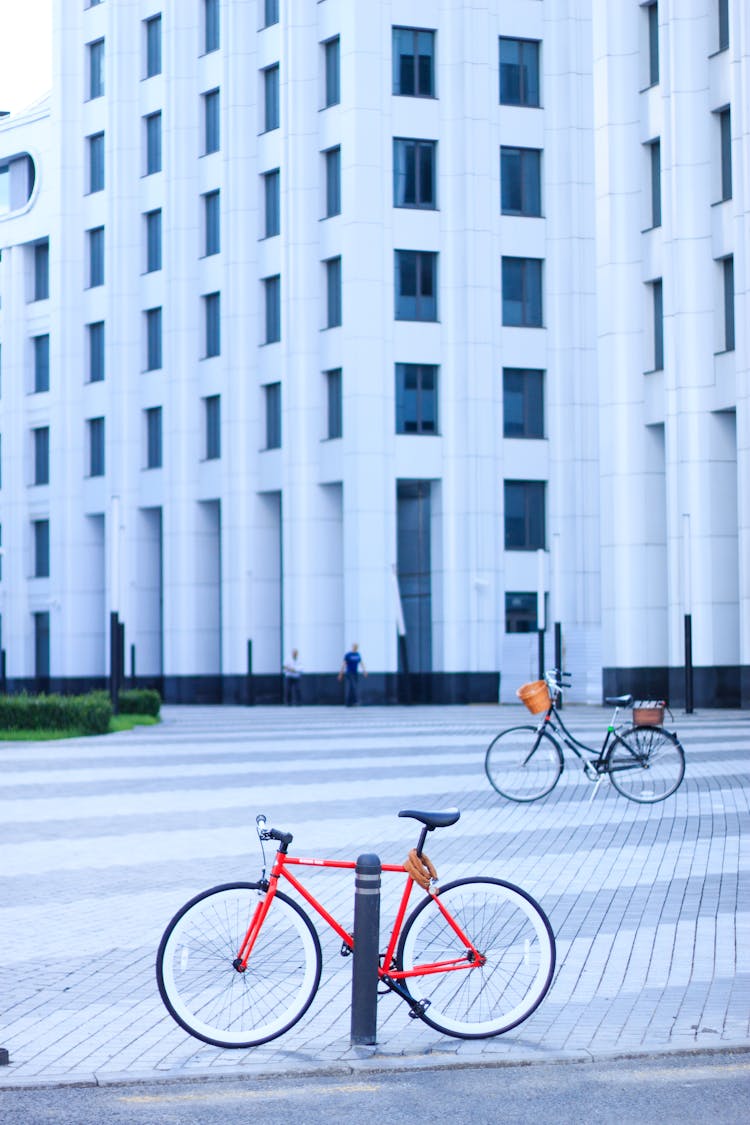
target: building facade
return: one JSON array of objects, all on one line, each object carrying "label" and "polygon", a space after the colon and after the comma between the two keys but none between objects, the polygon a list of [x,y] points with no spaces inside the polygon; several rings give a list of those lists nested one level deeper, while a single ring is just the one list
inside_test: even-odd
[{"label": "building facade", "polygon": [[540,644],[552,665],[555,632],[578,699],[598,702],[604,689],[683,698],[686,635],[691,639],[697,705],[750,702],[750,540],[747,285],[748,65],[750,17],[732,0],[593,3],[589,0],[370,0],[194,0],[56,1],[54,84],[48,100],[0,123],[0,521],[3,545],[0,611],[6,687],[72,688],[107,681],[113,613],[123,625],[126,676],[158,685],[169,700],[278,700],[282,661],[299,649],[307,701],[337,701],[342,654],[356,641],[369,671],[366,700],[505,700],[538,670]]}]

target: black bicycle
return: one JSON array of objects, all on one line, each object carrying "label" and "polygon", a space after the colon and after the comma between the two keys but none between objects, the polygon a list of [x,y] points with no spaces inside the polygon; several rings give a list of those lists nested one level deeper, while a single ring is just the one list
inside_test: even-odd
[{"label": "black bicycle", "polygon": [[607,774],[616,790],[631,801],[650,804],[664,800],[675,792],[683,780],[685,769],[684,751],[676,735],[660,725],[659,716],[663,714],[663,703],[654,704],[649,709],[633,710],[637,721],[617,726],[619,709],[634,707],[633,695],[606,698],[615,709],[599,750],[580,741],[566,727],[556,707],[556,702],[564,687],[570,687],[557,670],[545,673],[544,679],[525,686],[517,692],[532,712],[540,715],[538,725],[521,725],[502,731],[489,745],[485,759],[485,771],[492,786],[500,795],[516,802],[532,802],[550,794],[564,770],[564,757],[561,742],[577,757],[587,778],[598,785]]}]

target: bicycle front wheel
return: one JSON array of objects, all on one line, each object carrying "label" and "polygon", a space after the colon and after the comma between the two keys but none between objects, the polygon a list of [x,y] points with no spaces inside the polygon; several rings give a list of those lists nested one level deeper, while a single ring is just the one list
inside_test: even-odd
[{"label": "bicycle front wheel", "polygon": [[234,883],[216,887],[193,898],[171,920],[161,940],[157,954],[156,969],[159,992],[169,1012],[181,1027],[200,1040],[220,1047],[243,1048],[258,1045],[283,1034],[303,1016],[315,995],[320,979],[322,957],[318,936],[307,915],[293,901],[277,891],[244,972],[238,971],[233,965],[255,911],[266,891],[257,883]]},{"label": "bicycle front wheel", "polygon": [[660,727],[635,725],[624,731],[618,732],[608,753],[605,764],[614,787],[625,797],[639,803],[655,803],[665,799],[675,792],[681,783],[685,772],[684,752],[676,736]]},{"label": "bicycle front wheel", "polygon": [[563,756],[559,744],[548,732],[527,725],[508,729],[502,732],[491,742],[485,756],[485,771],[492,786],[500,795],[517,802],[531,802],[546,796],[556,786],[563,769]]},{"label": "bicycle front wheel", "polygon": [[[497,879],[480,877],[457,880],[443,886],[436,898],[430,895],[409,915],[398,947],[397,967],[406,972],[423,967],[423,974],[402,980],[412,998],[424,1006],[421,1017],[428,1025],[445,1034],[466,1039],[490,1037],[506,1032],[528,1018],[541,1002],[550,987],[555,967],[555,940],[549,921],[539,905],[521,889]],[[456,925],[479,953],[481,962],[455,930]],[[452,962],[454,967],[440,971],[435,967],[442,962]],[[437,902],[447,911],[447,919]]]}]

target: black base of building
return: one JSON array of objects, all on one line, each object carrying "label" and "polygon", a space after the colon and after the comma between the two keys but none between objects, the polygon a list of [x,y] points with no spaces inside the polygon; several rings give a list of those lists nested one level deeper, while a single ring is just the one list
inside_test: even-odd
[{"label": "black base of building", "polygon": [[[684,668],[654,667],[636,668],[604,668],[602,672],[603,697],[631,693],[638,699],[664,699],[673,708],[686,706],[686,681]],[[692,675],[693,693],[693,707],[698,708],[735,708],[750,709],[750,666],[718,666],[714,667],[694,667]]]}]

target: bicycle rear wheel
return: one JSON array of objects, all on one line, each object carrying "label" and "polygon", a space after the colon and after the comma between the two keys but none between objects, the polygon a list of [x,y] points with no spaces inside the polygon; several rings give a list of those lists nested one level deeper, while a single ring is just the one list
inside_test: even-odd
[{"label": "bicycle rear wheel", "polygon": [[500,795],[517,802],[531,802],[545,796],[556,786],[563,769],[563,756],[559,744],[548,732],[528,725],[503,730],[490,744],[485,756],[485,771],[492,786]]},{"label": "bicycle rear wheel", "polygon": [[634,725],[630,728],[617,734],[607,755],[605,764],[614,787],[625,797],[639,803],[655,803],[663,800],[673,794],[682,782],[685,769],[684,752],[676,736],[660,727]]},{"label": "bicycle rear wheel", "polygon": [[193,898],[172,918],[160,942],[155,966],[159,991],[167,1009],[181,1027],[200,1040],[220,1047],[243,1048],[258,1045],[283,1034],[302,1017],[315,995],[320,979],[322,957],[318,936],[307,915],[280,891],[275,895],[244,972],[235,969],[234,962],[255,911],[266,891],[257,883],[237,883],[218,886]]},{"label": "bicycle rear wheel", "polygon": [[442,887],[437,898],[484,959],[481,964],[471,964],[472,955],[431,896],[424,899],[408,918],[398,947],[397,967],[405,971],[449,960],[463,961],[463,967],[406,978],[403,983],[414,1000],[428,1004],[420,1016],[428,1025],[445,1034],[465,1039],[490,1037],[506,1032],[528,1018],[541,1002],[550,987],[555,967],[555,940],[549,921],[539,905],[520,888],[493,878],[478,877],[457,880]]}]

